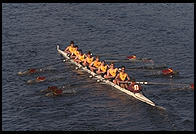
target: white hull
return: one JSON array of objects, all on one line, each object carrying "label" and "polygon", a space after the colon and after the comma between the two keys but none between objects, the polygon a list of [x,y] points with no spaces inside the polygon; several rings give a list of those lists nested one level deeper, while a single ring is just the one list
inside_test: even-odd
[{"label": "white hull", "polygon": [[85,71],[89,73],[93,76],[105,83],[112,86],[113,87],[114,87],[119,90],[131,96],[132,96],[137,99],[148,104],[152,106],[156,106],[154,105],[156,104],[147,98],[141,93],[134,93],[126,89],[122,88],[119,86],[108,80],[106,80],[102,77],[101,76],[96,74],[96,73],[90,71],[89,69],[85,68],[81,65],[75,62],[73,61],[75,60],[70,59],[64,51],[60,50],[58,44],[57,47],[57,51],[65,58],[71,60],[69,61]]}]

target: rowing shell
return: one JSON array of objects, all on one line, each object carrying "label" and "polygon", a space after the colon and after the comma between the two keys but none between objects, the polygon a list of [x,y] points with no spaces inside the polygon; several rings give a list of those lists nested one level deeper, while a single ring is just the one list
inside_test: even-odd
[{"label": "rowing shell", "polygon": [[57,45],[57,49],[58,53],[60,53],[64,58],[68,59],[71,63],[76,65],[77,66],[90,74],[106,84],[111,85],[113,87],[114,87],[119,90],[131,96],[132,96],[137,99],[148,104],[152,106],[156,106],[154,105],[156,104],[147,98],[141,93],[134,93],[128,90],[117,85],[110,81],[103,78],[102,76],[98,75],[95,73],[91,71],[85,67],[82,66],[82,65],[75,62],[74,61],[73,59],[69,59],[71,58],[67,56],[67,53],[59,49],[59,45]]}]

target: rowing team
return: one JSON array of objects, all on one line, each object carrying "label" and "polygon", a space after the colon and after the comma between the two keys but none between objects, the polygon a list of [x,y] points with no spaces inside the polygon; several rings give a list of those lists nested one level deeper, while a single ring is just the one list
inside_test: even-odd
[{"label": "rowing team", "polygon": [[[123,66],[120,68],[119,69],[114,67],[114,63],[112,63],[109,65],[106,64],[105,61],[100,61],[99,56],[96,56],[96,58],[92,57],[91,51],[86,54],[83,54],[82,50],[79,50],[77,45],[74,45],[74,43],[72,40],[70,44],[64,51],[68,54],[68,56],[76,62],[89,69],[98,75],[100,75],[104,78],[109,80],[115,84],[119,85],[120,87],[124,88],[133,92],[140,92],[141,90],[141,86],[134,81],[136,80],[130,78],[126,72],[125,71],[125,66]],[[130,85],[129,83],[130,81]]]}]

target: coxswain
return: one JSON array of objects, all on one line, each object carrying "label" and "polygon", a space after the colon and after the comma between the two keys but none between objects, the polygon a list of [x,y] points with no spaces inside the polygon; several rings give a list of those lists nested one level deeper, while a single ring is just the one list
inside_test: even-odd
[{"label": "coxswain", "polygon": [[73,52],[72,52],[70,57],[71,59],[75,59],[75,57],[79,55],[78,46],[77,45],[73,48]]},{"label": "coxswain", "polygon": [[110,67],[107,71],[107,74],[104,75],[104,78],[111,80],[113,83],[113,81],[115,78],[117,74],[118,70],[119,69],[114,67],[114,63],[112,63],[111,62]]},{"label": "coxswain", "polygon": [[91,57],[91,52],[89,51],[86,56],[86,57],[83,62],[83,66],[87,67],[89,70],[89,65],[93,62],[94,58],[95,57]]},{"label": "coxswain", "polygon": [[96,58],[89,66],[90,70],[93,72],[97,71],[99,66],[101,65],[101,61],[99,60],[99,56],[96,56]]},{"label": "coxswain", "polygon": [[80,64],[83,62],[84,62],[85,58],[85,54],[83,54],[82,50],[79,50],[79,54],[75,57],[74,61]]},{"label": "coxswain", "polygon": [[125,66],[122,66],[120,70],[119,68],[120,71],[117,75],[115,79],[114,80],[114,84],[116,84],[122,87],[122,88],[126,88],[127,90],[128,86],[128,81],[130,81],[130,78],[126,72],[125,74]]},{"label": "coxswain", "polygon": [[140,85],[137,83],[136,83],[134,79],[132,79],[130,84],[129,85],[127,89],[132,92],[137,93],[139,93],[142,89],[141,85]]},{"label": "coxswain", "polygon": [[99,66],[97,71],[96,72],[97,74],[102,76],[103,78],[105,74],[106,76],[108,65],[104,63],[106,62],[105,61],[102,61],[100,66]]},{"label": "coxswain", "polygon": [[74,43],[75,42],[71,41],[69,46],[63,51],[69,54],[68,55],[69,57],[72,52],[73,54],[74,47]]}]

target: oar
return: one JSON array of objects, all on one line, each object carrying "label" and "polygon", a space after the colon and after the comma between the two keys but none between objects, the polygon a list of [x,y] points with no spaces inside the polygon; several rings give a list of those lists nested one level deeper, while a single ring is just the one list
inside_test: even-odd
[{"label": "oar", "polygon": [[[193,89],[194,89],[194,84],[180,83],[170,83],[156,82],[151,82],[144,81],[140,82],[136,82],[136,83],[144,85],[170,85],[183,86],[187,86],[188,88],[188,86]],[[132,82],[120,82],[122,83],[126,83],[130,84]]]},{"label": "oar", "polygon": [[146,66],[142,66],[130,68],[126,68],[126,70],[154,70],[165,69],[169,67],[165,65],[167,64],[160,64],[162,65],[157,66],[159,65]]},{"label": "oar", "polygon": [[134,62],[148,62],[155,63],[150,59],[111,59],[109,60],[104,60],[107,62],[123,62],[127,63]]},{"label": "oar", "polygon": [[125,57],[125,55],[124,54],[111,54],[113,53],[109,54],[108,53],[106,54],[94,54],[92,55],[105,56],[111,56],[112,55],[112,57],[116,57],[114,56],[119,57]]},{"label": "oar", "polygon": [[164,83],[160,82],[162,83],[156,82],[148,82],[144,81],[146,82],[135,82],[139,84],[150,85],[170,85],[179,86],[183,86],[188,87],[194,90],[194,84],[180,83]]},{"label": "oar", "polygon": [[112,55],[112,57],[116,57],[114,56],[119,57],[125,57],[130,60],[131,60],[135,61],[133,60],[137,61],[135,60],[146,61],[152,61],[152,59],[150,58],[137,58],[135,59],[132,57],[136,55],[125,56],[127,55],[121,54],[114,54],[110,53],[112,54],[95,54],[95,55],[102,56],[111,56]]},{"label": "oar", "polygon": [[128,58],[129,61],[136,62],[147,62],[154,63],[154,61],[150,58],[138,58],[134,59]]},{"label": "oar", "polygon": [[173,71],[173,73],[172,74],[168,73],[169,74],[163,74],[163,72],[162,71],[158,71],[151,74],[145,75],[143,76],[145,77],[161,77],[159,76],[164,77],[168,77],[172,78],[179,75],[181,73],[178,71]]},{"label": "oar", "polygon": [[60,63],[62,63],[62,61],[59,61],[51,64],[46,65],[45,67],[35,68],[31,68],[26,71],[22,71],[24,72],[20,71],[17,73],[17,74],[21,76],[24,75],[28,74],[32,74],[45,71],[48,70],[52,70],[54,69],[49,69],[47,68],[53,65],[56,65]]},{"label": "oar", "polygon": [[117,60],[111,59],[113,60],[104,60],[107,62],[121,62],[130,63],[130,61],[128,60]]},{"label": "oar", "polygon": [[66,86],[56,87],[58,86],[48,86],[48,88],[40,91],[40,92],[45,93],[46,93],[45,96],[54,96],[52,97],[57,96],[59,96],[65,94],[74,94],[77,92],[75,90],[71,90],[63,88]]},{"label": "oar", "polygon": [[38,76],[37,78],[30,80],[27,81],[27,84],[32,84],[37,83],[46,82],[44,81],[51,82],[56,81],[60,79],[65,79],[65,76],[55,77],[49,78],[51,77],[47,78],[43,76]]}]

